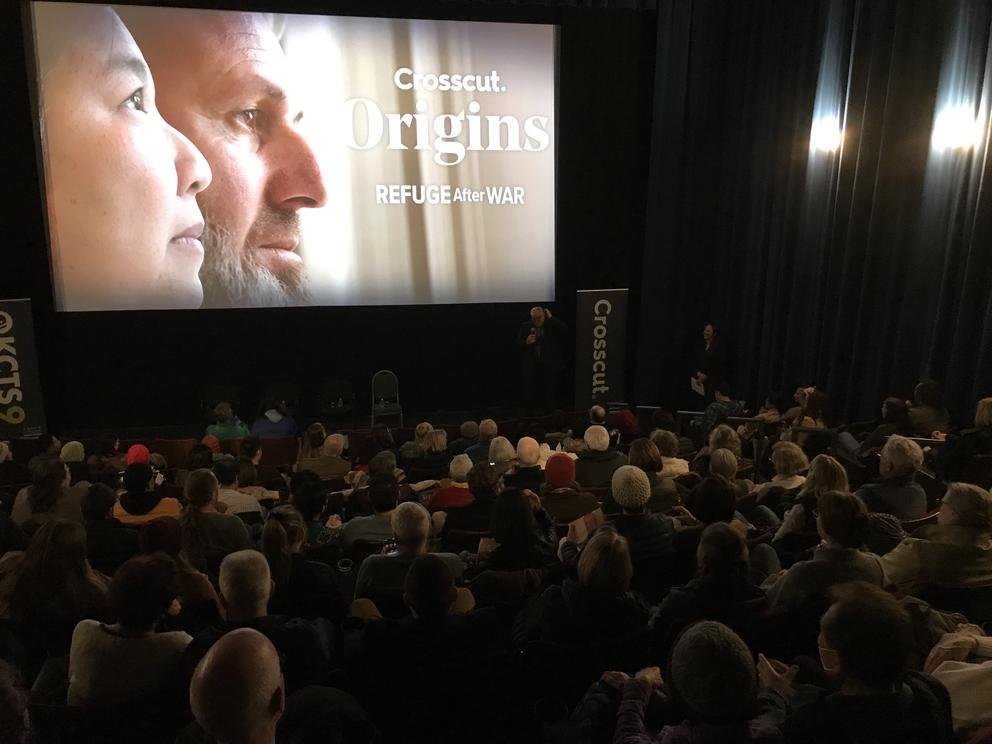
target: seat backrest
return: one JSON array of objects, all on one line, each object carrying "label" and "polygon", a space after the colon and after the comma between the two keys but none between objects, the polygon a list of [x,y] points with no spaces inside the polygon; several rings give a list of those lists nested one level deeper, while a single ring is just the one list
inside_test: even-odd
[{"label": "seat backrest", "polygon": [[190,451],[197,444],[197,440],[193,438],[186,439],[155,439],[152,445],[151,450],[156,453],[161,454],[165,459],[170,468],[182,468],[186,467]]},{"label": "seat backrest", "polygon": [[260,439],[262,454],[260,465],[264,466],[277,467],[296,463],[299,450],[299,439],[295,437],[280,437],[278,438],[264,438]]},{"label": "seat backrest", "polygon": [[972,457],[965,467],[961,477],[961,481],[977,485],[987,490],[992,488],[992,454],[980,454]]},{"label": "seat backrest", "polygon": [[373,404],[381,399],[392,402],[399,402],[399,388],[398,379],[395,373],[389,370],[380,370],[373,375],[371,386]]}]

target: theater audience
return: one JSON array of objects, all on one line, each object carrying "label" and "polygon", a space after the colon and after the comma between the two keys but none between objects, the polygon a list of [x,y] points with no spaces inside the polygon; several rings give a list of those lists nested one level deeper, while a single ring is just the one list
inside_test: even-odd
[{"label": "theater audience", "polygon": [[37,454],[31,457],[28,462],[28,468],[33,474],[37,466],[53,458],[58,459],[62,445],[59,439],[53,435],[49,434],[42,434],[36,441]]},{"label": "theater audience", "polygon": [[881,559],[887,580],[903,593],[916,595],[932,587],[976,587],[992,585],[992,496],[985,490],[970,484],[952,483],[948,487],[940,508],[937,524],[921,527]]},{"label": "theater audience", "polygon": [[473,463],[477,463],[488,461],[489,455],[489,447],[491,442],[498,434],[498,427],[496,423],[493,419],[485,419],[480,422],[479,426],[478,441],[466,448],[465,453],[472,459]]},{"label": "theater audience", "polygon": [[569,455],[562,453],[555,453],[550,456],[545,465],[545,481],[540,490],[541,504],[552,520],[559,524],[569,523],[601,507],[593,494],[582,492],[575,478],[575,460]]},{"label": "theater audience", "polygon": [[67,519],[81,524],[83,520],[81,509],[81,492],[70,490],[70,475],[67,466],[56,457],[52,457],[35,461],[31,469],[32,484],[21,489],[16,495],[10,516],[15,524],[29,534],[33,533],[39,526],[52,519]]},{"label": "theater audience", "polygon": [[269,603],[271,613],[311,619],[321,617],[338,620],[347,613],[347,605],[342,595],[333,571],[328,565],[310,560],[305,556],[306,536],[306,524],[298,511],[291,504],[274,507],[268,514],[262,534],[262,549],[268,562],[275,588]]},{"label": "theater audience", "polygon": [[537,440],[532,437],[526,436],[519,439],[516,450],[516,465],[504,475],[504,482],[507,487],[526,489],[538,492],[541,488],[545,481],[545,476],[540,464],[541,448]]},{"label": "theater audience", "polygon": [[178,516],[182,510],[180,503],[174,498],[162,496],[158,489],[155,475],[150,466],[139,462],[129,464],[124,473],[123,480],[124,490],[113,510],[113,516],[125,525],[140,525],[157,518],[165,516]]},{"label": "theater audience", "polygon": [[[137,443],[131,445],[126,452],[126,462],[125,467],[136,463],[150,465],[151,455],[150,450],[143,444]],[[219,443],[217,443],[218,448],[219,450]]]},{"label": "theater audience", "polygon": [[925,663],[924,672],[931,675],[946,688],[950,696],[954,728],[958,730],[971,725],[987,722],[989,718],[988,702],[992,693],[992,639],[976,625],[961,624],[954,632],[945,634],[931,651]]},{"label": "theater audience", "polygon": [[187,465],[189,471],[200,469],[211,469],[214,461],[213,454],[211,448],[201,442],[192,446],[189,453]]},{"label": "theater audience", "polygon": [[860,441],[849,430],[838,433],[838,443],[841,449],[847,454],[862,460],[872,452],[881,449],[891,435],[912,436],[912,428],[909,421],[908,410],[905,400],[893,397],[889,397],[884,400],[881,411],[881,418]]},{"label": "theater audience", "polygon": [[335,433],[325,437],[322,445],[309,456],[299,458],[297,470],[309,470],[319,475],[323,480],[341,480],[351,469],[351,463],[341,456],[343,451],[345,441],[343,435]]},{"label": "theater audience", "polygon": [[772,448],[771,460],[774,471],[773,478],[757,487],[756,494],[759,503],[763,501],[772,489],[777,489],[778,497],[773,499],[771,508],[775,509],[777,504],[783,503],[787,505],[795,499],[787,497],[788,492],[796,491],[804,485],[806,479],[803,474],[809,469],[809,461],[800,446],[792,442],[781,441],[775,443]]},{"label": "theater audience", "polygon": [[241,442],[238,455],[239,459],[243,459],[248,461],[257,467],[261,462],[263,452],[260,437],[254,436],[245,437]]},{"label": "theater audience", "polygon": [[251,429],[251,436],[265,438],[295,437],[299,432],[296,422],[288,413],[283,403],[273,398],[269,397],[263,400],[260,406],[259,415],[253,423]]},{"label": "theater audience", "polygon": [[494,467],[486,461],[473,465],[467,476],[468,488],[474,499],[468,506],[447,510],[442,536],[446,541],[451,530],[489,531],[493,507],[500,488],[500,479]]},{"label": "theater audience", "polygon": [[631,443],[628,458],[629,464],[639,468],[647,474],[651,489],[651,497],[647,505],[647,509],[652,512],[667,513],[681,502],[678,488],[672,478],[661,476],[664,465],[661,454],[656,445],[650,440],[646,438],[638,438]]},{"label": "theater audience", "polygon": [[82,501],[82,512],[85,522],[87,541],[87,552],[90,563],[97,570],[111,577],[119,566],[138,552],[138,537],[135,530],[125,527],[113,514],[117,500],[113,490],[105,484],[99,483],[89,487]]},{"label": "theater audience", "polygon": [[430,496],[429,507],[432,511],[442,509],[461,508],[471,503],[473,499],[468,482],[468,475],[472,467],[471,459],[466,454],[457,454],[452,459],[449,469],[450,482],[437,490]]},{"label": "theater audience", "polygon": [[953,740],[950,703],[946,689],[934,679],[906,668],[914,635],[909,615],[891,595],[877,587],[856,582],[836,588],[832,605],[821,620],[818,642],[821,666],[830,683],[830,690],[794,685],[797,669],[759,655],[759,677],[763,687],[778,694],[791,711],[782,725],[783,739],[788,744],[812,744],[854,741],[877,742],[923,742],[948,743]]},{"label": "theater audience", "polygon": [[496,469],[497,473],[501,476],[507,472],[515,463],[516,452],[513,446],[507,438],[502,436],[497,436],[490,442],[488,460]]},{"label": "theater audience", "polygon": [[816,455],[809,467],[806,478],[794,501],[794,505],[786,511],[784,519],[776,532],[773,541],[777,542],[791,535],[799,536],[816,532],[815,513],[819,497],[829,491],[849,492],[847,473],[842,464],[830,455]]},{"label": "theater audience", "polygon": [[531,492],[514,489],[504,489],[498,495],[492,509],[491,532],[498,546],[480,562],[483,568],[504,571],[515,571],[530,568],[537,569],[555,561],[557,541],[553,523],[540,504],[539,498]]},{"label": "theater audience", "polygon": [[937,438],[944,439],[946,443],[936,451],[938,468],[945,481],[950,482],[964,479],[975,456],[992,454],[992,396],[980,399],[977,405],[974,420],[974,426],[953,434],[942,432],[936,432]]},{"label": "theater audience", "polygon": [[424,450],[419,457],[411,462],[409,469],[418,471],[423,477],[432,478],[439,478],[444,476],[450,463],[451,457],[447,449],[447,435],[444,429],[433,429],[425,440]]},{"label": "theater audience", "polygon": [[306,544],[308,548],[312,548],[333,542],[335,538],[335,530],[328,527],[323,518],[324,512],[327,505],[328,493],[319,479],[301,481],[296,479],[291,490],[291,503],[298,510],[306,525]]},{"label": "theater audience", "polygon": [[480,432],[480,425],[474,421],[466,421],[461,424],[458,438],[448,444],[448,450],[449,454],[454,455],[463,454],[469,447],[473,446],[479,442]]},{"label": "theater audience", "polygon": [[856,493],[865,503],[871,511],[889,513],[901,520],[909,520],[918,519],[927,513],[927,499],[925,491],[914,481],[916,470],[923,464],[923,452],[917,443],[907,438],[895,435],[890,437],[882,449],[879,467],[880,479],[859,489]]},{"label": "theater audience", "polygon": [[348,520],[341,530],[340,541],[346,548],[357,541],[372,542],[385,542],[393,538],[392,516],[397,506],[398,496],[398,486],[391,474],[377,473],[369,479],[368,494],[374,514],[367,516],[358,516]]},{"label": "theater audience", "polygon": [[695,436],[704,440],[716,426],[724,422],[731,416],[739,416],[744,410],[744,402],[732,400],[729,384],[725,382],[719,382],[713,390],[714,399],[706,407],[701,417],[693,421],[691,426]]},{"label": "theater audience", "polygon": [[[298,463],[302,463],[304,460],[320,458],[323,454],[323,447],[327,437],[327,433],[323,425],[319,422],[315,422],[308,427],[301,438],[301,445],[298,454]],[[301,466],[296,469],[310,469]]]},{"label": "theater audience", "polygon": [[218,502],[224,506],[226,513],[240,516],[244,519],[250,519],[252,515],[260,519],[262,510],[257,498],[238,490],[240,485],[239,478],[240,466],[236,460],[231,459],[214,462],[212,470],[218,481]]},{"label": "theater audience", "polygon": [[680,452],[679,439],[673,432],[662,429],[655,429],[651,435],[651,440],[657,447],[661,456],[663,467],[659,473],[662,478],[675,478],[689,473],[689,464],[687,460],[678,457]]},{"label": "theater audience", "polygon": [[401,445],[399,453],[400,460],[405,463],[410,463],[422,457],[427,452],[428,439],[431,433],[434,429],[433,425],[429,422],[424,421],[417,424],[414,428],[414,438]]},{"label": "theater audience", "polygon": [[914,398],[908,412],[909,419],[913,436],[924,438],[930,438],[934,432],[947,432],[950,428],[950,413],[942,404],[942,391],[940,385],[932,379],[926,379],[919,382],[914,390]]},{"label": "theater audience", "polygon": [[627,457],[610,446],[610,435],[602,425],[592,425],[586,431],[583,438],[585,445],[585,449],[579,452],[576,464],[576,480],[585,488],[595,488],[609,485],[614,472],[621,466],[627,464]]},{"label": "theater audience", "polygon": [[213,414],[215,418],[215,423],[207,427],[206,434],[222,441],[240,439],[251,435],[247,426],[237,418],[230,403],[222,400],[213,409]]},{"label": "theater audience", "polygon": [[366,454],[369,461],[377,455],[383,452],[388,452],[392,454],[394,458],[398,458],[399,452],[391,432],[387,425],[377,424],[371,428],[366,444]]},{"label": "theater audience", "polygon": [[754,488],[752,480],[737,477],[739,461],[732,451],[724,448],[720,448],[711,451],[710,455],[709,470],[710,474],[723,477],[730,483],[733,488],[738,501],[747,497]]},{"label": "theater audience", "polygon": [[62,446],[59,455],[59,459],[69,468],[72,486],[81,481],[86,481],[89,473],[89,469],[85,462],[85,451],[84,446],[81,442],[73,440],[68,442]]},{"label": "theater audience", "polygon": [[217,508],[219,488],[216,476],[208,469],[198,469],[189,474],[184,487],[184,495],[187,502],[179,519],[182,530],[183,554],[193,567],[215,577],[222,558],[232,552],[253,547],[245,523],[235,515],[220,513]]},{"label": "theater audience", "polygon": [[176,604],[178,589],[175,567],[171,558],[161,553],[132,557],[116,573],[110,585],[111,602],[116,620],[114,624],[104,624],[92,619],[83,619],[75,628],[70,649],[68,704],[104,709],[127,705],[137,705],[150,709],[179,709],[186,693],[181,671],[182,654],[192,637],[181,631],[156,633],[158,621]]},{"label": "theater audience", "polygon": [[652,513],[646,508],[651,498],[650,482],[645,472],[634,465],[623,465],[615,471],[611,480],[612,498],[622,512],[610,516],[611,523],[620,535],[627,539],[635,572],[640,565],[657,560],[670,550],[674,528],[670,519],[662,514]]},{"label": "theater audience", "polygon": [[861,581],[877,586],[885,585],[885,577],[878,557],[862,550],[869,525],[868,512],[859,498],[849,493],[838,491],[827,491],[818,498],[816,524],[822,542],[814,551],[811,560],[797,562],[787,570],[768,579],[763,585],[771,606],[780,606],[789,609],[798,609],[812,597],[825,597],[833,586],[852,581]]}]

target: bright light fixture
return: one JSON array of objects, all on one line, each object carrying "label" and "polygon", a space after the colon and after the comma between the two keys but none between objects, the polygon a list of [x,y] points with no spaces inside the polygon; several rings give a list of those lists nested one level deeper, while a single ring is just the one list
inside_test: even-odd
[{"label": "bright light fixture", "polygon": [[813,120],[810,135],[810,151],[835,152],[840,148],[843,137],[843,133],[838,116],[824,116]]},{"label": "bright light fixture", "polygon": [[981,144],[984,136],[984,125],[980,117],[976,117],[973,107],[964,105],[946,107],[939,112],[935,121],[931,143],[934,150],[943,151],[957,149],[968,150]]}]

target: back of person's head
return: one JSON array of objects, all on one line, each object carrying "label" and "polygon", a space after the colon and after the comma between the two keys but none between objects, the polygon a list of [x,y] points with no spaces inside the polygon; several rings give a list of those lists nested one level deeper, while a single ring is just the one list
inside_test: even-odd
[{"label": "back of person's head", "polygon": [[95,484],[99,483],[107,486],[116,493],[121,486],[121,479],[119,471],[112,464],[105,462],[97,462],[91,465],[89,479],[91,483]]},{"label": "back of person's head", "polygon": [[399,498],[399,488],[396,480],[392,473],[376,473],[369,480],[368,493],[373,509],[376,513],[387,513],[396,508]]},{"label": "back of person's head", "polygon": [[725,424],[720,424],[711,431],[708,438],[708,445],[711,451],[717,449],[729,449],[735,456],[740,457],[742,452],[742,447],[739,435],[734,429]]},{"label": "back of person's head", "polygon": [[300,513],[304,520],[308,523],[318,519],[321,515],[327,502],[327,492],[322,483],[307,480],[299,485],[291,494],[291,503]]},{"label": "back of person's head", "polygon": [[459,430],[460,437],[464,439],[471,440],[478,438],[480,431],[480,427],[478,423],[474,421],[469,420],[462,423]]},{"label": "back of person's head", "polygon": [[138,534],[139,546],[141,553],[147,554],[159,552],[169,555],[175,559],[179,556],[182,548],[182,530],[179,521],[172,517],[159,517],[148,522],[141,527]]},{"label": "back of person's head", "polygon": [[220,744],[238,744],[259,736],[261,741],[268,739],[275,740],[275,727],[285,707],[285,693],[278,653],[270,640],[257,631],[249,628],[241,628],[225,634],[213,645],[196,667],[190,686],[190,703],[193,714],[202,728]]},{"label": "back of person's head", "polygon": [[736,497],[732,486],[727,479],[717,475],[713,475],[704,479],[692,490],[687,500],[687,505],[690,512],[702,523],[708,525],[720,522],[728,523],[733,520],[736,508]]},{"label": "back of person's head", "polygon": [[34,534],[25,554],[20,573],[12,572],[4,582],[8,592],[8,616],[17,622],[35,622],[39,605],[50,605],[62,601],[77,601],[87,592],[89,571],[86,559],[87,553],[86,531],[82,524],[72,521],[56,518],[45,521]]},{"label": "back of person's head", "polygon": [[218,483],[221,487],[230,488],[234,487],[238,482],[239,465],[236,460],[230,459],[219,460],[213,464],[213,474],[217,477]]},{"label": "back of person's head", "polygon": [[318,457],[327,435],[325,428],[321,422],[315,422],[308,427],[304,433],[303,438],[303,457]]},{"label": "back of person's head", "polygon": [[816,496],[828,491],[835,491],[848,492],[849,484],[845,468],[839,461],[829,455],[821,454],[813,458],[809,466],[805,482],[800,493],[804,495],[808,494]]},{"label": "back of person's head", "polygon": [[614,500],[625,512],[636,513],[642,511],[651,497],[651,485],[646,473],[640,468],[630,465],[623,465],[616,469],[611,477],[611,492]]},{"label": "back of person's head", "polygon": [[679,440],[676,434],[666,429],[659,428],[651,432],[651,441],[656,445],[662,457],[677,457],[679,450]]},{"label": "back of person's head", "polygon": [[776,474],[787,477],[799,475],[808,470],[809,466],[808,458],[799,445],[792,442],[780,441],[773,444],[771,459]]},{"label": "back of person's head", "polygon": [[86,448],[89,452],[91,457],[104,458],[111,458],[118,454],[119,439],[117,435],[113,433],[107,432],[88,442]]},{"label": "back of person's head", "polygon": [[165,458],[162,454],[153,452],[149,456],[149,463],[154,473],[164,475],[169,467]]},{"label": "back of person's head", "polygon": [[258,485],[258,470],[254,463],[249,458],[241,456],[236,461],[238,474],[237,475],[238,484],[242,487],[252,487]]},{"label": "back of person's head", "polygon": [[397,462],[395,453],[389,450],[383,450],[372,457],[369,462],[368,467],[368,471],[370,475],[381,474],[386,474],[392,476],[397,467]]},{"label": "back of person's head", "polygon": [[226,556],[221,563],[219,574],[219,587],[222,601],[226,609],[229,620],[245,621],[265,614],[271,591],[272,580],[269,566],[265,556],[258,551],[249,549],[233,552]]},{"label": "back of person's head", "polygon": [[904,477],[913,473],[923,464],[924,456],[922,450],[918,444],[909,438],[897,435],[891,435],[881,450],[880,472],[890,477]]},{"label": "back of person's head", "polygon": [[109,517],[116,501],[116,495],[112,488],[102,483],[97,483],[88,488],[82,499],[81,508],[84,519],[87,523],[103,521]]},{"label": "back of person's head", "polygon": [[110,586],[111,603],[118,622],[124,634],[139,634],[151,631],[162,616],[166,614],[179,592],[176,567],[172,558],[164,553],[134,556],[119,567],[115,573]]},{"label": "back of person's head", "polygon": [[903,427],[907,425],[909,420],[908,415],[908,409],[905,401],[899,398],[893,397],[887,397],[883,403],[883,420],[887,423]]},{"label": "back of person's head", "polygon": [[213,454],[211,449],[206,444],[198,443],[191,447],[187,461],[189,470],[194,470],[206,468],[211,468],[213,463]]},{"label": "back of person's head", "polygon": [[59,459],[65,463],[82,463],[85,459],[85,449],[83,444],[78,441],[75,440],[65,443],[62,447],[59,454]]},{"label": "back of person's head", "polygon": [[604,407],[600,405],[593,405],[589,411],[589,421],[598,424],[605,424],[607,417],[606,411]]},{"label": "back of person's head", "polygon": [[404,601],[415,617],[438,622],[447,614],[457,595],[454,576],[450,567],[443,560],[432,554],[425,554],[416,558],[409,568],[404,584]]},{"label": "back of person's head", "polygon": [[388,426],[381,424],[376,424],[370,431],[368,441],[371,447],[371,452],[373,455],[385,450],[390,450],[395,449],[395,442]]},{"label": "back of person's head", "polygon": [[340,457],[344,450],[345,441],[344,436],[339,433],[334,433],[327,436],[323,444],[322,452],[325,456],[332,457]]},{"label": "back of person's head", "polygon": [[832,593],[833,602],[821,621],[819,642],[821,659],[827,672],[844,680],[853,680],[875,690],[888,690],[905,676],[913,636],[910,618],[907,612],[893,596],[879,587],[862,582],[852,582],[835,588]]},{"label": "back of person's head", "polygon": [[703,621],[689,627],[678,639],[672,651],[671,666],[671,686],[676,697],[682,704],[686,717],[692,722],[742,723],[753,716],[757,697],[757,675],[751,653],[742,639],[728,627],[718,622]]},{"label": "back of person's head", "polygon": [[424,448],[426,448],[429,435],[434,429],[433,425],[429,422],[424,421],[417,424],[414,430],[414,442]]},{"label": "back of person's head", "polygon": [[425,443],[425,448],[427,452],[436,453],[443,453],[447,451],[447,434],[445,429],[433,429],[426,438]]},{"label": "back of person's head", "polygon": [[404,502],[396,507],[391,517],[391,526],[398,546],[402,550],[411,551],[419,548],[429,538],[431,527],[431,517],[426,508],[418,502]]},{"label": "back of person's head", "polygon": [[663,463],[661,459],[661,453],[656,445],[649,438],[638,438],[631,443],[628,458],[628,464],[638,467],[648,473],[661,471],[663,467]]},{"label": "back of person's head", "polygon": [[538,464],[540,457],[540,445],[537,440],[531,437],[526,436],[519,439],[516,450],[516,455],[519,465],[526,467],[532,467]]},{"label": "back of person's head", "polygon": [[230,402],[225,401],[221,401],[214,406],[213,413],[216,420],[221,423],[225,423],[233,420],[234,416],[233,408]]},{"label": "back of person's head", "polygon": [[471,459],[468,455],[460,454],[452,458],[449,468],[449,473],[450,477],[454,482],[461,483],[466,483],[468,475],[473,466]]},{"label": "back of person's head", "polygon": [[536,524],[533,507],[529,499],[519,488],[506,488],[498,495],[493,505],[491,516],[491,531],[493,536],[498,543],[520,544],[529,542],[534,539]]},{"label": "back of person's head", "polygon": [[47,457],[34,467],[32,473],[32,485],[28,492],[28,501],[32,513],[46,513],[50,511],[64,494],[70,478],[67,466],[56,457]]},{"label": "back of person's head", "polygon": [[717,522],[709,525],[702,532],[697,550],[697,562],[700,572],[707,575],[724,576],[736,575],[747,571],[748,551],[746,543],[740,533],[724,522]]},{"label": "back of person's head", "polygon": [[152,468],[146,463],[135,462],[127,466],[124,472],[123,479],[123,483],[125,490],[129,493],[143,493],[149,490],[153,476]]},{"label": "back of person's head", "polygon": [[721,476],[730,480],[735,480],[738,470],[738,458],[729,449],[721,448],[710,452],[709,469],[711,474]]},{"label": "back of person's head", "polygon": [[807,396],[805,404],[803,408],[803,415],[817,421],[823,421],[826,419],[827,409],[829,402],[828,396],[822,391],[818,390],[814,390]]},{"label": "back of person's head", "polygon": [[586,446],[589,450],[596,451],[608,451],[610,444],[610,439],[609,434],[605,427],[598,425],[592,425],[587,428],[583,437]]},{"label": "back of person's head", "polygon": [[249,436],[242,439],[239,450],[239,456],[253,461],[261,448],[261,441],[259,437],[253,436]]},{"label": "back of person's head", "polygon": [[677,431],[677,426],[674,415],[665,408],[658,408],[651,414],[651,424],[653,428],[668,431],[673,433]]},{"label": "back of person's head", "polygon": [[954,482],[949,484],[943,499],[939,518],[939,522],[943,524],[951,524],[971,528],[983,533],[989,532],[992,527],[992,494],[978,486],[966,483]]},{"label": "back of person's head", "polygon": [[278,586],[290,579],[292,555],[298,547],[304,545],[307,536],[306,523],[298,510],[293,505],[281,505],[269,510],[262,533],[262,550],[268,562],[273,579]]},{"label": "back of person's head", "polygon": [[323,488],[323,484],[318,474],[310,469],[302,469],[293,473],[290,477],[290,492],[294,497],[299,491],[312,485],[317,485]]},{"label": "back of person's head", "polygon": [[976,428],[992,428],[992,397],[986,397],[979,400],[976,406],[974,424]]},{"label": "back of person's head", "polygon": [[489,461],[496,464],[513,461],[516,456],[516,452],[513,446],[507,438],[502,436],[497,436],[490,442],[489,453]]},{"label": "back of person's head", "polygon": [[206,468],[200,468],[189,473],[184,485],[184,495],[187,505],[198,508],[203,508],[209,506],[217,495],[219,485],[217,478],[211,470]]},{"label": "back of person's head", "polygon": [[554,489],[560,489],[574,487],[576,478],[575,473],[575,460],[564,453],[554,453],[547,460],[545,466],[545,478],[548,486]]},{"label": "back of person's head", "polygon": [[479,438],[483,441],[491,441],[498,433],[498,427],[496,423],[493,419],[483,419],[479,425]]},{"label": "back of person's head", "polygon": [[633,573],[628,540],[609,527],[600,527],[588,541],[579,558],[577,569],[580,583],[596,594],[606,597],[613,597],[623,595],[629,590]]},{"label": "back of person's head", "polygon": [[817,501],[817,524],[822,537],[832,539],[843,547],[857,549],[862,547],[867,536],[869,525],[869,515],[866,507],[859,497],[847,492],[839,491],[828,491],[821,494]]},{"label": "back of person's head", "polygon": [[942,389],[937,381],[930,379],[924,379],[919,382],[914,390],[914,402],[919,405],[926,405],[936,407],[941,406],[942,396]]},{"label": "back of person's head", "polygon": [[494,467],[488,462],[481,462],[474,465],[468,473],[467,480],[470,492],[476,501],[490,501],[496,498],[499,490],[499,475]]}]

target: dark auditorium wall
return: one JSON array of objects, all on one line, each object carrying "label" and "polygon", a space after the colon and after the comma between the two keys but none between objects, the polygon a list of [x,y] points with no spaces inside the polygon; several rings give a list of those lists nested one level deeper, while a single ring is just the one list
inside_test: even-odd
[{"label": "dark auditorium wall", "polygon": [[[813,383],[829,392],[837,419],[876,415],[884,395],[911,396],[915,380],[928,375],[944,382],[956,422],[968,426],[977,397],[992,394],[992,308],[989,291],[992,266],[992,162],[989,158],[989,128],[974,150],[935,152],[930,144],[935,112],[954,99],[973,105],[990,95],[992,3],[949,0],[773,0],[733,3],[716,0],[660,0],[653,121],[636,394],[641,402],[688,403],[689,357],[707,320],[715,320],[730,348],[734,394],[757,403],[766,391]],[[847,119],[842,149],[809,155],[810,126],[818,103],[821,116],[833,106]]]},{"label": "dark auditorium wall", "polygon": [[[361,403],[367,404],[369,380],[376,369],[390,368],[398,372],[405,408],[416,411],[513,405],[517,400],[518,362],[512,343],[518,323],[527,319],[527,305],[280,309],[54,314],[22,43],[19,3],[10,2],[0,12],[8,37],[0,52],[7,85],[7,140],[4,198],[6,242],[0,279],[0,296],[33,298],[43,385],[50,428],[57,430],[196,421],[198,391],[208,383],[239,384],[245,400],[255,400],[266,381],[295,381],[305,393],[325,378],[342,377],[353,379]],[[576,289],[628,285],[639,272],[643,229],[650,105],[655,30],[654,13],[632,0],[582,8],[586,3],[500,2],[380,2],[369,8],[365,3],[245,2],[214,3],[211,7],[478,20],[555,22],[560,26],[556,312],[571,323]]]}]

